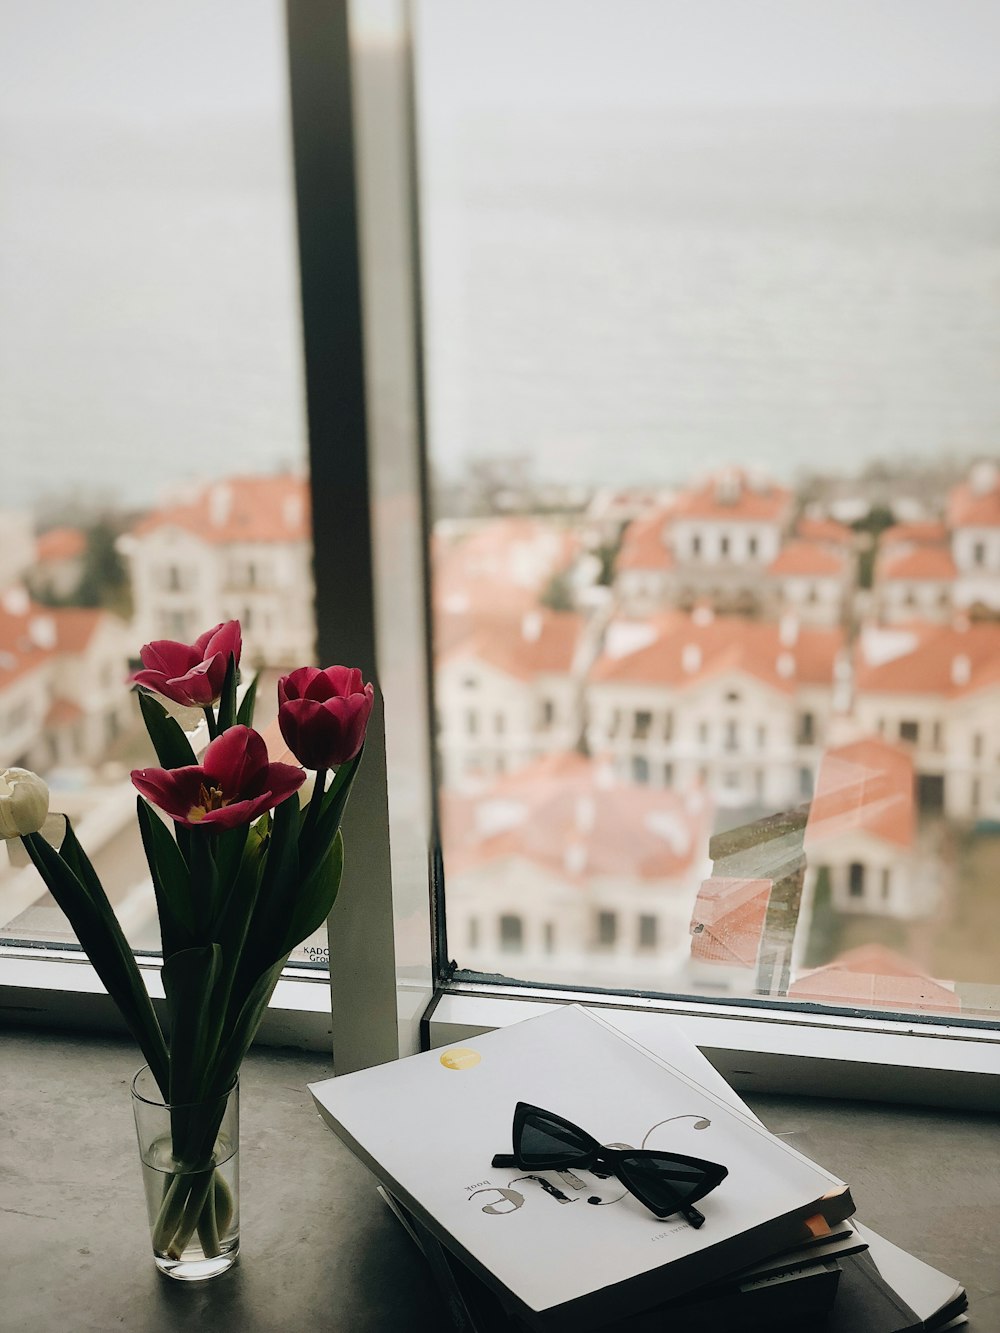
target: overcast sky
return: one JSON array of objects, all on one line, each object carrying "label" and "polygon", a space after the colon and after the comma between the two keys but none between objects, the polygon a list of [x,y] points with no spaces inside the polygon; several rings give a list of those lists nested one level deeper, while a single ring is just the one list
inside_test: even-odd
[{"label": "overcast sky", "polygon": [[[416,0],[425,71],[421,90],[432,114],[437,105],[560,102],[612,103],[905,105],[988,103],[1000,101],[1000,0],[501,0]],[[269,112],[284,95],[283,5],[272,0],[171,0],[168,6],[147,6],[128,0],[10,0],[0,6],[0,110],[28,115],[125,115],[141,123],[171,117]],[[390,0],[365,0],[373,26]]]}]

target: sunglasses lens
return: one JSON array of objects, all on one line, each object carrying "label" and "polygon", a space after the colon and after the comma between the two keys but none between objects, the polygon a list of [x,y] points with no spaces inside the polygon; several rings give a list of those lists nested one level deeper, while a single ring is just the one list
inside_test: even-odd
[{"label": "sunglasses lens", "polygon": [[654,1210],[669,1213],[681,1205],[701,1198],[719,1183],[716,1175],[710,1175],[702,1166],[659,1155],[623,1155],[619,1160],[622,1178]]},{"label": "sunglasses lens", "polygon": [[571,1127],[536,1111],[531,1111],[525,1116],[520,1128],[519,1155],[527,1166],[556,1168],[576,1162],[588,1149],[590,1143]]}]

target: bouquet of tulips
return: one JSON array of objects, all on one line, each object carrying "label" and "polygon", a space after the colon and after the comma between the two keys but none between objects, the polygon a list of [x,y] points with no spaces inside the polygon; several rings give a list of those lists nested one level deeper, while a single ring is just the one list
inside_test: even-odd
[{"label": "bouquet of tulips", "polygon": [[[303,667],[278,680],[279,726],[285,742],[303,767],[270,762],[264,740],[252,727],[257,680],[249,685],[237,706],[241,634],[238,620],[208,630],[192,645],[160,640],[141,648],[142,669],[133,676],[145,725],[160,765],[133,771],[139,825],[155,896],[161,934],[167,1030],[161,1028],[135,962],[106,894],[68,819],[58,851],[40,833],[49,808],[45,782],[27,770],[9,769],[0,774],[0,837],[18,836],[136,1039],[165,1102],[183,1109],[172,1122],[173,1156],[182,1166],[167,1186],[154,1230],[154,1248],[179,1257],[197,1228],[205,1253],[210,1257],[228,1205],[224,1183],[209,1165],[218,1125],[190,1109],[222,1098],[232,1087],[290,952],[324,923],[338,893],[344,856],[340,822],[361,757],[374,691],[357,669]],[[204,711],[210,741],[198,763],[187,734],[155,696]],[[293,797],[306,779],[306,767],[317,772],[311,798],[303,809]]]}]

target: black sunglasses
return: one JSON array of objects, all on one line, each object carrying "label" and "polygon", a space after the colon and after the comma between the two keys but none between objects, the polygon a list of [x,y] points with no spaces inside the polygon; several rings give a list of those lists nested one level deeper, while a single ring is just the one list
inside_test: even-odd
[{"label": "black sunglasses", "polygon": [[625,1188],[659,1218],[680,1212],[692,1227],[701,1227],[705,1220],[704,1215],[692,1205],[718,1186],[728,1174],[726,1166],[689,1156],[646,1149],[624,1149],[605,1147],[576,1125],[551,1112],[519,1101],[515,1108],[513,1122],[513,1154],[496,1154],[491,1161],[494,1168],[515,1166],[526,1171],[604,1168],[615,1176]]}]

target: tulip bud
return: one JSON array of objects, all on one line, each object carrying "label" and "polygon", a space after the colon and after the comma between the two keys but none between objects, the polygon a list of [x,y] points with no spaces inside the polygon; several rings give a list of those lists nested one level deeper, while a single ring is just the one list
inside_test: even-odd
[{"label": "tulip bud", "polygon": [[37,832],[41,829],[47,817],[49,805],[49,790],[47,785],[36,773],[20,768],[0,769],[0,838],[5,840]]}]

